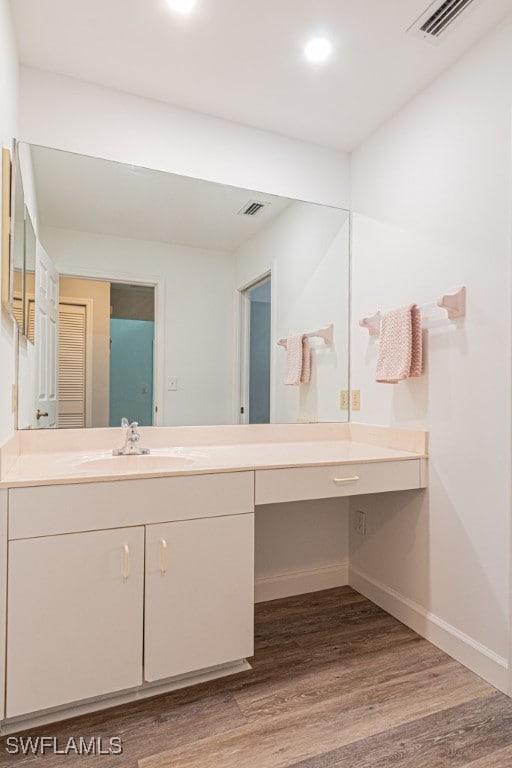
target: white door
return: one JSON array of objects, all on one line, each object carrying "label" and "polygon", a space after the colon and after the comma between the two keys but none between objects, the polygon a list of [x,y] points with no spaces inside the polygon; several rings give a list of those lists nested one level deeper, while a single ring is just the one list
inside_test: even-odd
[{"label": "white door", "polygon": [[144,527],[126,528],[10,541],[8,566],[9,592],[7,647],[7,718],[139,686],[142,682]]},{"label": "white door", "polygon": [[254,606],[254,514],[239,515],[201,519],[147,526],[146,532],[145,633],[144,653],[145,657],[144,676],[147,681],[157,680],[242,659],[253,654]]},{"label": "white door", "polygon": [[57,356],[58,328],[59,278],[57,270],[38,240],[36,246],[35,291],[35,337],[36,365],[35,378],[36,386],[33,428],[50,427],[57,427],[57,390],[58,360]]}]

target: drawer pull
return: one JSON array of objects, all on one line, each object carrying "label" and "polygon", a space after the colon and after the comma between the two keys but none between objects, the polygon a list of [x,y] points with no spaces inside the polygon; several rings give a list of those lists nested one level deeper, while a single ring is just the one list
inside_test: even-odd
[{"label": "drawer pull", "polygon": [[360,479],[359,476],[351,476],[353,477],[339,478],[332,478],[332,482],[336,484],[341,484],[339,485],[346,483],[356,482]]},{"label": "drawer pull", "polygon": [[130,552],[129,547],[126,543],[124,546],[123,569],[123,580],[127,580],[130,574]]},{"label": "drawer pull", "polygon": [[161,567],[160,569],[162,574],[165,574],[167,572],[168,564],[168,548],[167,541],[162,538],[161,541]]}]

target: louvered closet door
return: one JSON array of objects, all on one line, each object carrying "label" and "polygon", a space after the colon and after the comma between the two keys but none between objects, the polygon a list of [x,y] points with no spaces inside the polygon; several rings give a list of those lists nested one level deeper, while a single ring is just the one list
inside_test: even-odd
[{"label": "louvered closet door", "polygon": [[14,296],[12,300],[12,306],[11,304],[12,312],[13,316],[16,321],[19,329],[23,327],[23,303],[21,297]]},{"label": "louvered closet door", "polygon": [[26,296],[27,309],[26,312],[26,324],[25,329],[26,335],[30,341],[34,344],[35,338],[35,301],[33,297]]},{"label": "louvered closet door", "polygon": [[86,340],[87,326],[86,307],[82,305],[60,303],[59,308],[59,340],[58,345],[59,355],[58,378],[59,387],[58,424],[60,428],[74,428],[86,426]]}]

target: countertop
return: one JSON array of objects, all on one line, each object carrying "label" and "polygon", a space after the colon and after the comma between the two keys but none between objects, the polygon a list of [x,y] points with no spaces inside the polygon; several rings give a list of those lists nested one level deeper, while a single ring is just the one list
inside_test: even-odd
[{"label": "countertop", "polygon": [[[18,445],[18,453],[10,446],[5,453],[9,461],[2,456],[4,469],[0,483],[0,488],[108,481],[141,478],[248,471],[409,460],[427,457],[426,433],[418,431],[351,425],[314,425],[292,425],[279,430],[279,425],[272,425],[266,429],[253,430],[254,442],[250,441],[250,427],[205,428],[201,430],[190,428],[190,433],[183,427],[174,437],[190,438],[206,437],[204,441],[193,444],[162,446],[164,435],[158,432],[158,440],[151,440],[151,433],[148,428],[143,435],[148,439],[141,443],[152,450],[148,456],[127,456],[113,457],[111,448],[87,446],[85,450],[76,449],[76,435],[67,434],[68,446],[64,437],[49,436],[47,450],[41,450],[40,442],[44,437],[38,436],[39,444],[25,437],[25,445]],[[115,430],[116,439],[113,444],[119,443],[119,430]],[[207,430],[216,430],[216,442],[212,443],[214,435]],[[103,434],[109,430],[87,430]],[[242,438],[235,443],[234,437]]]}]

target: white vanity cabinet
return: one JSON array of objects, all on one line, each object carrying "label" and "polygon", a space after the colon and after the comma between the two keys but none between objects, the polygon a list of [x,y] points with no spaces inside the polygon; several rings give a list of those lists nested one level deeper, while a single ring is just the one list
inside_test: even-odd
[{"label": "white vanity cabinet", "polygon": [[145,624],[144,659],[145,681],[154,681],[229,662],[253,655],[254,565],[254,513],[193,520],[148,526],[146,530]]},{"label": "white vanity cabinet", "polygon": [[[39,483],[32,481],[0,491],[0,553],[5,555],[0,570],[0,619],[8,629],[0,631],[0,651],[6,636],[5,709],[0,728],[14,731],[28,722],[70,716],[85,708],[96,708],[182,686],[244,669],[243,660],[253,655],[254,621],[254,535],[255,507],[262,505],[423,488],[427,485],[426,456],[392,449],[392,459],[381,458],[387,449],[364,444],[341,445],[304,447],[304,456],[340,454],[339,463],[281,465],[283,448],[260,459],[264,464],[249,470],[249,459],[232,459],[237,468],[151,477],[139,476]],[[357,454],[359,461],[342,461],[344,451],[351,458]],[[213,460],[223,463],[223,453]],[[0,663],[0,688],[4,680]]]},{"label": "white vanity cabinet", "polygon": [[9,489],[8,520],[6,719],[15,718],[122,692],[135,695],[148,688],[148,682],[168,684],[170,679],[212,668],[238,664],[253,653],[254,609],[254,473],[250,472],[53,485]]},{"label": "white vanity cabinet", "polygon": [[135,527],[11,541],[9,545],[8,576],[7,665],[6,717],[13,717],[137,686],[142,683],[144,527]]}]

